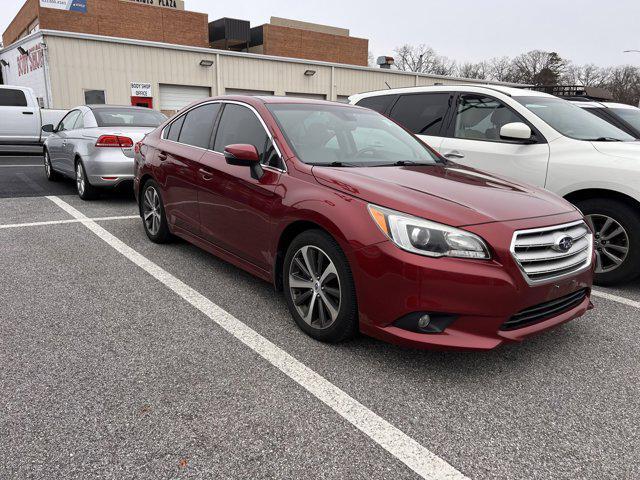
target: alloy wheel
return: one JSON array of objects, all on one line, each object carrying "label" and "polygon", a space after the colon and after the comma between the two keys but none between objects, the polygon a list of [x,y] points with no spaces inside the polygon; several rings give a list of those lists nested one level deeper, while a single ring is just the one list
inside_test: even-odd
[{"label": "alloy wheel", "polygon": [[587,221],[594,232],[596,257],[596,273],[606,273],[617,269],[623,264],[629,253],[629,249],[630,245],[629,236],[625,228],[616,220],[606,215],[596,214],[591,214],[586,217]]},{"label": "alloy wheel", "polygon": [[84,195],[85,191],[85,180],[84,171],[81,163],[78,163],[76,167],[76,179],[77,189],[80,196]]},{"label": "alloy wheel", "polygon": [[44,162],[45,170],[47,178],[51,178],[52,172],[51,168],[50,159],[48,152],[45,151],[44,158]]},{"label": "alloy wheel", "polygon": [[333,325],[339,314],[341,302],[341,291],[340,280],[335,265],[326,253],[317,247],[313,246],[304,246],[296,252],[291,262],[289,274],[289,287],[294,306],[301,317],[309,326],[319,329],[325,329]]},{"label": "alloy wheel", "polygon": [[146,228],[152,236],[156,236],[160,230],[161,224],[161,213],[160,198],[155,188],[154,187],[148,187],[145,191],[143,203],[143,216]]}]

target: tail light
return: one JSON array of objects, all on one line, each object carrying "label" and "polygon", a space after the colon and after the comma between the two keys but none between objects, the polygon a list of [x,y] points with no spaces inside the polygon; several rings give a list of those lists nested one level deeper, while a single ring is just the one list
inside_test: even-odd
[{"label": "tail light", "polygon": [[128,137],[113,135],[102,135],[97,141],[95,147],[107,148],[111,147],[120,148],[132,148],[134,145],[132,139]]}]

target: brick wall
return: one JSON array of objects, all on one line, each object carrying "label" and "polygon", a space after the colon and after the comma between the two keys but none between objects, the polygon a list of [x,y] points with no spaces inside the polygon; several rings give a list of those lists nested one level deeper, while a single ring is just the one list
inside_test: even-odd
[{"label": "brick wall", "polygon": [[39,0],[27,0],[14,19],[3,34],[3,44],[7,46],[15,42],[18,38],[31,24],[38,16],[39,4]]},{"label": "brick wall", "polygon": [[367,66],[368,62],[368,40],[359,38],[324,33],[267,24],[263,26],[264,38],[264,54],[348,64],[354,65]]},{"label": "brick wall", "polygon": [[[200,13],[168,9],[155,6],[143,5],[117,0],[87,0],[87,14],[39,7],[39,0],[28,0],[25,5],[3,36],[5,45],[12,43],[17,37],[39,13],[41,29],[56,30],[170,43],[191,46],[208,47],[208,15]],[[31,15],[30,21],[24,20]]]}]

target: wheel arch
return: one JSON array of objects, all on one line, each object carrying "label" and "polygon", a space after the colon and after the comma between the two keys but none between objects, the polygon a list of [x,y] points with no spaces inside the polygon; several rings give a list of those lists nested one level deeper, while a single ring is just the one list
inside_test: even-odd
[{"label": "wheel arch", "polygon": [[626,194],[615,190],[592,188],[575,191],[565,195],[564,198],[575,205],[578,202],[585,200],[596,198],[613,199],[624,203],[634,208],[640,213],[640,201]]}]

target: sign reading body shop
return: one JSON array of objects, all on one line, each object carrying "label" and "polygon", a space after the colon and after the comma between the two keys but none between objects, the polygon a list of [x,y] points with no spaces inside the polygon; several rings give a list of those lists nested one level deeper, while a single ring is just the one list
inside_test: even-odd
[{"label": "sign reading body shop", "polygon": [[131,84],[131,92],[132,90],[131,96],[136,97],[145,97],[149,98],[153,96],[152,93],[152,87],[151,83],[143,83],[135,82]]},{"label": "sign reading body shop", "polygon": [[78,12],[83,13],[87,13],[87,0],[40,0],[40,6],[46,8],[58,9]]}]

